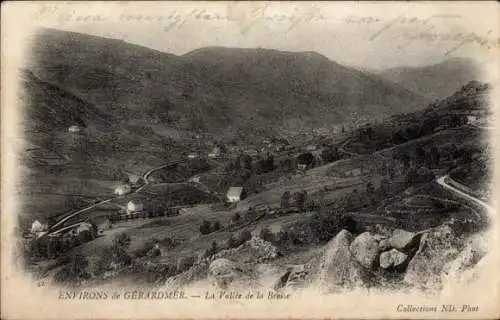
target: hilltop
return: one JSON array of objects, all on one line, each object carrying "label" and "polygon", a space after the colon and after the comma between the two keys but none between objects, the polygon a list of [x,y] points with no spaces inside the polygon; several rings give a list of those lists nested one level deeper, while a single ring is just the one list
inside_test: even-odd
[{"label": "hilltop", "polygon": [[453,94],[457,88],[467,84],[470,80],[481,80],[481,75],[476,61],[468,58],[453,58],[443,62],[428,66],[420,67],[397,67],[386,70],[379,73],[380,76],[390,81],[400,84],[411,91],[430,99],[441,99],[449,96]]},{"label": "hilltop", "polygon": [[199,49],[182,56],[176,56],[116,40],[69,32],[47,29],[34,38],[30,69],[41,79],[54,83],[93,104],[122,122],[132,121],[146,123],[152,119],[163,126],[180,130],[212,132],[217,135],[232,135],[263,134],[276,131],[287,126],[300,127],[318,127],[342,123],[351,119],[351,113],[355,112],[369,116],[379,116],[411,111],[420,106],[423,98],[400,86],[375,75],[343,66],[315,52],[285,52],[263,49],[248,49],[212,47]]}]

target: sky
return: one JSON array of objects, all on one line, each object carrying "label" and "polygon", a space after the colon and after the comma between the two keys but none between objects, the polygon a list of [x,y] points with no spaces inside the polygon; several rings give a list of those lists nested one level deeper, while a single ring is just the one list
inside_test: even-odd
[{"label": "sky", "polygon": [[387,3],[353,2],[337,3],[321,2],[311,3],[297,2],[293,3],[281,2],[270,3],[262,2],[217,2],[213,3],[193,2],[180,3],[176,2],[129,2],[120,2],[109,4],[87,2],[83,4],[59,5],[41,9],[37,12],[36,21],[60,29],[119,39],[158,50],[180,55],[202,47],[215,46],[253,48],[257,47],[287,51],[315,51],[341,64],[374,70],[403,66],[417,66],[434,64],[454,57],[470,57],[480,61],[493,58],[495,49],[490,46],[498,38],[498,10],[494,2],[474,4],[469,2],[449,3],[444,2],[428,3]]}]

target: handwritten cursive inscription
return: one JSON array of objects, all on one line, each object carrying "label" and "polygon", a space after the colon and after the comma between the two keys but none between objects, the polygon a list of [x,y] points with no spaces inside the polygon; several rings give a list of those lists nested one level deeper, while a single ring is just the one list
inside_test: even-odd
[{"label": "handwritten cursive inscription", "polygon": [[[193,21],[237,23],[241,34],[246,35],[257,23],[275,23],[285,25],[285,33],[301,26],[317,22],[323,22],[327,23],[333,19],[323,14],[320,10],[309,7],[307,9],[297,8],[282,11],[270,10],[274,8],[268,3],[253,5],[247,10],[242,10],[241,14],[234,14],[229,10],[222,12],[213,11],[203,8],[197,8],[187,12],[172,11],[153,14],[144,14],[140,12],[103,15],[105,14],[92,14],[77,12],[74,6],[42,5],[32,18],[36,20],[53,19],[61,23],[99,23],[99,22],[156,24],[161,26],[165,32],[182,28],[188,22]],[[413,17],[404,13],[392,19],[384,19],[380,17],[348,15],[341,20],[343,24],[355,27],[367,27],[372,31],[367,41],[375,41],[382,38],[392,30],[391,39],[399,39],[395,43],[398,49],[402,49],[417,41],[422,41],[427,44],[436,43],[445,43],[448,47],[444,55],[449,55],[467,45],[475,45],[487,50],[498,48],[500,40],[494,38],[491,30],[484,34],[480,34],[472,32],[446,31],[439,27],[438,23],[448,19],[447,26],[464,19],[458,15],[432,15],[428,17]]]}]

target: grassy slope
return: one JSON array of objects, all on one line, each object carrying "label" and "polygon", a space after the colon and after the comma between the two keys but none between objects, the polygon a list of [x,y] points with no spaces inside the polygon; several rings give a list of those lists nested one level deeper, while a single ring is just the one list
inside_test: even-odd
[{"label": "grassy slope", "polygon": [[[58,86],[40,79],[25,69],[22,81],[24,89],[21,96],[26,110],[23,127],[25,132],[22,138],[25,148],[19,156],[24,169],[19,192],[24,198],[22,216],[29,220],[57,215],[85,206],[89,199],[104,198],[112,195],[114,187],[129,173],[141,175],[148,170],[173,159],[178,154],[180,149],[173,141],[163,138],[147,128],[136,125],[121,126],[110,114],[103,111],[95,105],[80,98]],[[79,125],[83,130],[77,134],[68,133],[68,127],[75,124]]]},{"label": "grassy slope", "polygon": [[[24,166],[29,173],[24,178],[21,193],[33,192],[22,214],[31,217],[50,216],[75,209],[74,202],[80,201],[78,196],[48,195],[46,191],[64,189],[66,193],[105,197],[111,194],[118,181],[129,173],[140,174],[186,152],[174,139],[184,141],[190,129],[203,129],[246,139],[249,133],[263,134],[270,128],[274,130],[290,120],[298,120],[301,125],[316,125],[312,119],[320,119],[326,123],[341,122],[347,117],[346,110],[367,111],[371,113],[396,112],[413,108],[421,98],[394,84],[374,76],[341,66],[315,53],[290,53],[267,50],[248,50],[216,48],[202,49],[182,57],[167,54],[119,41],[53,30],[41,33],[34,41],[29,71],[25,71],[23,99],[27,110],[24,125],[29,149],[22,156]],[[76,145],[66,128],[76,123],[85,128]],[[50,158],[48,166],[38,164]],[[231,133],[232,129],[240,130],[239,134]],[[176,132],[177,138],[171,137],[170,132]],[[198,149],[196,144],[188,148]]]},{"label": "grassy slope", "polygon": [[383,71],[379,75],[389,80],[400,84],[412,91],[426,97],[433,99],[440,99],[452,95],[456,89],[466,84],[472,80],[480,80],[480,72],[474,60],[462,58],[454,58],[434,65],[422,67],[399,67]]},{"label": "grassy slope", "polygon": [[370,74],[344,67],[316,53],[293,53],[259,49],[204,48],[179,57],[136,46],[119,41],[66,32],[52,30],[43,33],[35,40],[31,67],[39,77],[49,80],[75,93],[124,121],[155,121],[182,130],[198,129],[204,131],[235,135],[246,133],[262,134],[298,121],[299,126],[340,123],[350,118],[350,111],[376,115],[412,110],[422,102],[420,97],[397,85]]}]

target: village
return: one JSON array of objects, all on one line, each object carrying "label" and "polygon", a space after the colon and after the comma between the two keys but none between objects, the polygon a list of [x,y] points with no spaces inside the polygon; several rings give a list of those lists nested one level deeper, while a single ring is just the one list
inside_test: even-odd
[{"label": "village", "polygon": [[[364,270],[378,278],[399,283],[408,264],[417,257],[421,235],[446,225],[461,235],[477,233],[488,226],[492,149],[485,138],[494,128],[487,98],[492,87],[472,72],[473,60],[453,59],[417,68],[417,73],[402,69],[375,70],[345,66],[318,52],[301,52],[256,48],[203,47],[178,55],[88,34],[47,28],[34,39],[33,59],[22,71],[20,100],[25,106],[23,150],[19,155],[22,178],[19,184],[20,195],[18,252],[27,270],[43,281],[57,285],[103,285],[110,283],[178,288],[193,281],[214,281],[218,289],[226,289],[232,278],[251,280],[260,267],[282,270],[272,278],[278,288],[308,276],[308,265],[322,266],[314,260],[321,256],[337,270]],[[435,85],[412,79],[430,69],[437,78]],[[332,245],[343,250],[341,255],[321,253]],[[377,242],[394,239],[388,247]],[[351,252],[360,263],[350,263]]]},{"label": "village", "polygon": [[[82,234],[91,234],[86,239],[93,239],[104,230],[109,229],[111,225],[125,220],[175,216],[186,213],[186,209],[194,205],[181,205],[173,206],[168,203],[152,199],[148,196],[144,199],[133,199],[123,204],[123,200],[131,194],[138,193],[149,186],[162,185],[168,185],[168,182],[163,182],[155,178],[154,173],[163,170],[168,170],[169,165],[162,165],[161,167],[148,171],[144,176],[129,174],[125,182],[121,183],[113,190],[114,198],[101,201],[88,208],[84,208],[60,217],[56,223],[51,225],[46,221],[34,220],[30,230],[24,232],[25,238],[30,241],[46,236],[59,238],[65,240],[82,237]],[[174,162],[173,165],[183,162],[189,163],[201,158],[217,161],[219,165],[237,160],[243,155],[251,157],[256,161],[260,161],[265,154],[268,158],[271,154],[287,158],[289,162],[290,155],[296,154],[300,149],[290,145],[285,138],[263,139],[258,146],[248,148],[228,147],[222,145],[216,146],[204,155],[197,153],[186,153],[183,160]],[[321,161],[321,146],[312,144],[305,147],[296,159],[291,159],[299,172],[304,172],[312,166],[314,161]],[[241,185],[229,186],[224,197],[218,197],[217,201],[232,209],[237,208],[237,204],[246,197],[247,193]],[[112,213],[106,215],[104,219],[98,216],[91,218],[93,210],[100,204],[116,203],[116,210]],[[77,125],[73,125],[67,129],[76,145],[82,141],[81,133],[85,130]],[[186,183],[204,191],[208,189],[200,180],[200,174],[187,178]],[[359,170],[353,170],[354,175],[362,174]],[[218,196],[218,192],[208,190],[208,192]],[[95,221],[99,221],[98,228]]]},{"label": "village", "polygon": [[[355,125],[336,126],[334,139],[325,139],[325,131],[317,130],[300,134],[308,137],[305,143],[291,145],[285,138],[263,139],[259,144],[242,147],[215,143],[205,151],[187,152],[180,158],[150,169],[143,174],[128,174],[127,178],[115,186],[112,197],[92,204],[48,221],[34,220],[29,230],[24,231],[25,247],[36,259],[52,258],[97,239],[113,237],[119,232],[151,223],[160,224],[176,217],[195,216],[206,211],[206,218],[199,216],[201,220],[199,231],[201,235],[243,229],[262,220],[285,219],[316,211],[332,205],[332,200],[326,201],[308,186],[293,192],[287,190],[274,201],[255,201],[277,181],[307,177],[309,170],[338,162],[337,180],[330,180],[330,188],[351,188],[352,194],[345,195],[347,203],[360,202],[358,190],[362,188],[377,190],[384,187],[390,177],[404,175],[407,169],[404,161],[395,162],[392,166],[384,165],[373,172],[373,164],[366,165],[362,163],[342,170],[341,161],[361,156],[347,149],[357,146],[352,140],[358,132],[365,132],[372,124],[358,121]],[[473,111],[457,113],[463,119],[459,122],[444,119],[435,130],[442,130],[459,125],[479,126],[484,117],[484,112]],[[73,124],[67,131],[77,146],[85,140],[85,129]],[[384,213],[387,217],[399,215],[399,210],[386,207]],[[161,250],[157,242],[151,250]],[[246,170],[244,180],[237,177]],[[384,222],[384,218],[369,218]],[[333,200],[336,207],[339,200]],[[270,187],[263,188],[267,183]]]}]

